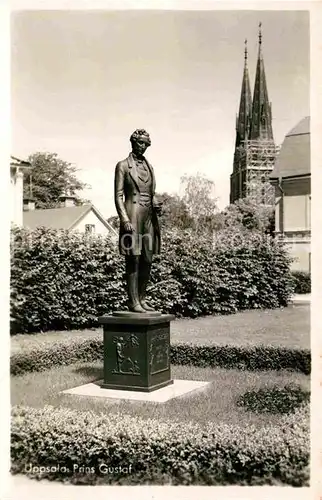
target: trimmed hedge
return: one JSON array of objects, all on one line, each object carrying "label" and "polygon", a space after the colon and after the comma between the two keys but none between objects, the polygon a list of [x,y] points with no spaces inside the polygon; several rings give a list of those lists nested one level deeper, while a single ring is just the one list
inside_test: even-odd
[{"label": "trimmed hedge", "polygon": [[46,407],[42,409],[15,406],[12,411],[11,442],[12,473],[24,473],[31,477],[62,481],[79,484],[161,484],[186,485],[190,484],[217,485],[237,484],[242,485],[285,484],[293,486],[307,486],[309,482],[309,409],[306,405],[291,415],[281,417],[281,427],[267,426],[261,429],[252,426],[242,427],[210,423],[204,428],[194,423],[161,422],[151,419],[147,420],[121,415],[98,415],[92,412],[80,412],[64,408]]},{"label": "trimmed hedge", "polygon": [[260,389],[247,391],[239,397],[236,403],[239,406],[256,413],[280,413],[287,414],[293,412],[297,407],[310,402],[310,391],[304,390],[301,386],[291,383],[284,386],[277,385],[269,388],[265,387]]},{"label": "trimmed hedge", "polygon": [[[308,375],[311,370],[311,358],[309,349],[294,349],[285,347],[265,346],[253,346],[211,345],[200,345],[180,343],[172,343],[171,348],[171,363],[177,365],[190,365],[202,367],[211,367],[234,368],[249,370],[273,370],[288,369],[301,372]],[[88,361],[103,360],[103,340],[101,336],[94,336],[87,339],[75,339],[68,342],[55,342],[49,347],[38,348],[24,352],[16,353],[11,356],[11,375],[19,375],[27,372],[42,371],[60,365],[69,365],[81,361]]]},{"label": "trimmed hedge", "polygon": [[51,346],[39,347],[13,354],[10,358],[10,369],[11,375],[21,375],[30,372],[38,372],[46,370],[56,366],[66,365],[70,365],[80,361],[89,362],[97,360],[103,360],[103,340],[100,335],[87,339],[69,339],[68,342],[53,342]]},{"label": "trimmed hedge", "polygon": [[[290,259],[283,243],[257,231],[237,228],[217,231],[213,236],[194,235],[188,231],[163,231],[162,255],[155,258],[151,276],[150,297],[151,304],[163,312],[179,316],[196,317],[201,315],[234,313],[239,310],[257,308],[273,308],[287,305],[293,293],[293,281],[290,271]],[[11,323],[12,333],[79,329],[98,326],[98,317],[126,306],[126,297],[124,287],[124,259],[119,255],[116,247],[109,239],[72,232],[39,228],[33,231],[16,228],[12,230],[11,259]]]},{"label": "trimmed hedge", "polygon": [[301,271],[294,271],[293,270],[292,275],[294,282],[294,293],[301,294],[306,294],[311,293],[311,275],[309,272]]},{"label": "trimmed hedge", "polygon": [[218,345],[199,345],[178,343],[171,345],[171,363],[179,365],[191,365],[201,367],[211,367],[234,368],[251,371],[256,370],[277,370],[288,369],[301,372],[305,374],[309,374],[311,370],[311,357],[309,349],[297,349],[285,347],[265,346],[248,346]]}]

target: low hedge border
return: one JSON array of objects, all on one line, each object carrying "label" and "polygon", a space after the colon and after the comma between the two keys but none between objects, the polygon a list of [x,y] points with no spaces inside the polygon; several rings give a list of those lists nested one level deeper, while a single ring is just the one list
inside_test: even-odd
[{"label": "low hedge border", "polygon": [[305,374],[310,374],[311,370],[311,357],[309,349],[298,349],[279,346],[244,346],[222,345],[199,345],[178,343],[171,345],[171,363],[179,365],[191,365],[201,367],[211,367],[234,368],[253,371],[254,370],[275,370],[288,369],[301,372]]},{"label": "low hedge border", "polygon": [[250,485],[276,484],[281,483],[293,486],[307,486],[309,481],[309,407],[299,408],[293,415],[282,417],[281,427],[271,425],[261,429],[251,426],[244,428],[222,424],[209,423],[204,429],[195,423],[184,424],[141,419],[124,415],[97,415],[91,412],[80,412],[64,408],[47,407],[40,409],[25,407],[14,407],[12,411],[11,442],[11,473],[25,473],[30,477],[68,482],[75,484],[182,484],[225,485],[229,484]]},{"label": "low hedge border", "polygon": [[56,366],[69,365],[79,362],[90,362],[98,360],[103,360],[103,339],[99,336],[85,339],[74,339],[67,342],[54,342],[49,346],[40,346],[26,351],[18,352],[12,355],[10,359],[10,371],[12,375],[21,375],[30,372],[38,372],[46,370]]},{"label": "low hedge border", "polygon": [[[190,365],[202,367],[211,367],[234,368],[249,370],[273,370],[288,369],[301,372],[308,375],[311,370],[311,357],[309,349],[300,349],[270,346],[246,346],[220,345],[199,345],[184,343],[172,343],[171,348],[171,363],[177,365]],[[55,342],[49,347],[40,347],[24,352],[16,353],[11,356],[11,375],[20,375],[27,372],[42,371],[61,365],[68,365],[78,362],[90,362],[103,359],[103,340],[99,335],[88,339],[79,339],[68,342]]]}]

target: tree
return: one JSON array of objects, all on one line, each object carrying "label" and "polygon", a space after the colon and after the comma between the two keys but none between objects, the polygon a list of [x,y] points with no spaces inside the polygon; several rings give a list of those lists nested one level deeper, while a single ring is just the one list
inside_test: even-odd
[{"label": "tree", "polygon": [[214,218],[217,206],[217,200],[214,195],[215,187],[214,182],[203,175],[199,173],[191,176],[185,175],[181,178],[181,187],[183,188],[184,194],[182,200],[187,207],[189,215],[193,221],[193,227],[196,232],[203,231],[212,231]]},{"label": "tree", "polygon": [[[163,193],[157,193],[155,197],[159,201],[163,203],[162,208],[162,215],[159,220],[161,227],[168,228],[174,228],[187,229],[192,227],[193,222],[191,218],[188,213],[187,207],[182,200],[178,195],[171,195],[165,192]],[[119,217],[116,215],[108,217],[107,221],[114,229],[118,230],[120,226]]]},{"label": "tree", "polygon": [[274,231],[274,211],[272,207],[266,205],[258,204],[246,198],[237,200],[236,202],[230,205],[225,210],[215,215],[215,224],[214,229],[218,230],[223,229],[237,227],[243,227],[250,230],[258,230],[272,235]]},{"label": "tree", "polygon": [[163,202],[162,213],[162,217],[160,218],[161,226],[170,228],[187,229],[193,227],[193,220],[190,216],[186,205],[182,199],[177,195],[171,195],[165,192],[155,196],[159,201]]},{"label": "tree", "polygon": [[113,215],[115,216],[110,216],[107,220],[107,221],[115,230],[119,230],[120,224],[119,218],[118,215]]},{"label": "tree", "polygon": [[77,197],[76,203],[79,205],[88,201],[78,197],[78,192],[89,186],[77,179],[76,175],[77,169],[74,165],[59,158],[56,153],[42,152],[36,152],[28,157],[32,167],[26,171],[24,178],[24,196],[29,197],[32,193],[36,208],[54,208],[58,206],[59,202],[59,196],[67,193]]}]

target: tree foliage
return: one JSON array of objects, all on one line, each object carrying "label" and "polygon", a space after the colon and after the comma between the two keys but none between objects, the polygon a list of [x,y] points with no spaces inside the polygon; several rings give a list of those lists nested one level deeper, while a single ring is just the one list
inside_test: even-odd
[{"label": "tree foliage", "polygon": [[119,230],[120,224],[119,218],[118,215],[113,215],[108,218],[107,221],[115,230]]},{"label": "tree foliage", "polygon": [[183,200],[177,195],[171,195],[165,192],[156,195],[157,199],[163,203],[162,212],[162,217],[160,218],[160,222],[162,227],[172,228],[185,229],[191,228],[193,224],[193,220],[189,213],[188,208]]},{"label": "tree foliage", "polygon": [[184,175],[181,179],[181,187],[184,193],[182,199],[187,207],[189,216],[190,216],[193,222],[193,228],[196,232],[212,230],[213,220],[217,206],[217,200],[214,195],[215,187],[214,182],[200,173],[195,174],[197,175]]},{"label": "tree foliage", "polygon": [[236,227],[237,228],[245,228],[251,230],[258,230],[265,233],[272,234],[274,231],[274,212],[273,207],[258,204],[248,199],[240,199],[230,205],[223,211],[215,215],[214,229],[218,230]]},{"label": "tree foliage", "polygon": [[26,171],[24,179],[24,196],[29,197],[32,186],[32,196],[35,201],[36,208],[56,208],[59,204],[59,196],[67,193],[73,195],[77,196],[76,204],[82,204],[87,201],[78,197],[78,193],[88,186],[76,177],[77,168],[69,162],[60,159],[56,153],[42,152],[36,152],[28,157],[32,167]]}]

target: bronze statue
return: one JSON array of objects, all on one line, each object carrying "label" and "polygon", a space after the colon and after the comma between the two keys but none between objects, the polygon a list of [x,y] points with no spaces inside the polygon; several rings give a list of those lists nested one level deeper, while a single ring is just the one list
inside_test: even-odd
[{"label": "bronze statue", "polygon": [[162,205],[155,199],[155,178],[153,168],[144,156],[147,147],[151,145],[150,135],[143,129],[136,129],[130,137],[132,151],[126,159],[117,163],[115,170],[115,205],[120,219],[119,250],[121,254],[125,255],[127,290],[129,300],[128,305],[130,311],[138,313],[152,312],[153,308],[146,303],[146,290],[150,275],[153,254],[160,254],[160,230],[157,215],[161,215]]}]

